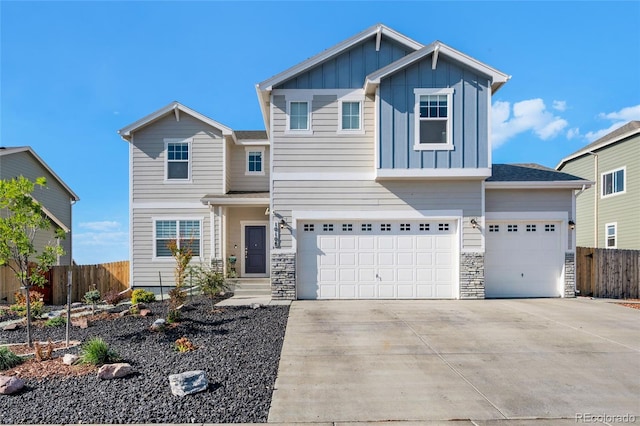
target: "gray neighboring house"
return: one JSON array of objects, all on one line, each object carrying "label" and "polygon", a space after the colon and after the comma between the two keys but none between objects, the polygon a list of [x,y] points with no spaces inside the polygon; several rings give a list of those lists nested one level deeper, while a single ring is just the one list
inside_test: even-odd
[{"label": "gray neighboring house", "polygon": [[[132,267],[132,286],[158,290],[158,270],[170,272],[172,264],[163,249],[167,237],[185,240],[197,235],[198,261],[238,259],[237,269],[241,277],[269,277],[272,299],[481,299],[487,297],[574,297],[575,238],[571,225],[575,219],[575,193],[591,182],[572,175],[534,165],[491,165],[491,97],[508,81],[509,76],[441,42],[423,45],[383,25],[376,25],[256,85],[266,132],[245,140],[240,133],[175,102],[119,131],[130,144]],[[250,173],[252,158],[260,163],[262,174]],[[261,267],[258,274],[246,269],[250,265]]]},{"label": "gray neighboring house", "polygon": [[640,121],[631,121],[561,160],[555,169],[597,182],[594,186],[581,192],[576,201],[576,227],[577,245],[583,247],[630,249],[640,249],[640,229],[636,223],[640,217]]},{"label": "gray neighboring house", "polygon": [[[23,176],[32,181],[39,177],[45,177],[47,181],[46,187],[42,188],[36,186],[33,196],[41,205],[52,226],[49,230],[37,232],[35,241],[36,249],[40,252],[44,246],[55,240],[55,229],[62,229],[66,234],[66,238],[59,243],[65,251],[65,255],[58,257],[57,265],[71,265],[73,261],[72,240],[72,206],[80,199],[70,188],[35,152],[30,146],[21,146],[19,147],[0,147],[0,179],[9,179]],[[3,281],[0,285],[0,297],[11,299],[13,289],[7,289]]]}]

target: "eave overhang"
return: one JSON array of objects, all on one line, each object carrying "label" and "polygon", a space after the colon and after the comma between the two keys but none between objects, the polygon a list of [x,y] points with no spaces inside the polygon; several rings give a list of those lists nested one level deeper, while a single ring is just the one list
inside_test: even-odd
[{"label": "eave overhang", "polygon": [[566,181],[501,181],[495,182],[489,181],[485,183],[485,188],[488,189],[570,189],[577,190],[589,188],[596,183],[595,182],[584,180]]},{"label": "eave overhang", "polygon": [[618,136],[604,141],[598,144],[592,145],[591,144],[584,148],[564,158],[560,161],[556,167],[557,170],[561,170],[568,162],[588,154],[602,149],[608,146],[638,134],[640,134],[640,128],[635,128]]}]

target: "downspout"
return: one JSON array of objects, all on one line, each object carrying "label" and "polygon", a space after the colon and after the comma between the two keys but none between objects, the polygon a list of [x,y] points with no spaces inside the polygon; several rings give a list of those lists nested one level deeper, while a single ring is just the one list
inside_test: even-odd
[{"label": "downspout", "polygon": [[594,193],[594,247],[597,248],[598,246],[598,216],[599,218],[598,211],[598,201],[599,195],[598,180],[599,182],[598,175],[598,154],[590,151],[586,154],[592,155],[594,158],[594,180],[595,184]]}]

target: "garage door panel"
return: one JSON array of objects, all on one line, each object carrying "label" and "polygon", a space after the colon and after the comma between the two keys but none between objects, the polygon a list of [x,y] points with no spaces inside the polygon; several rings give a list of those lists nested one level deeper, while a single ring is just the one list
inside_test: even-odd
[{"label": "garage door panel", "polygon": [[453,298],[457,276],[455,255],[457,244],[455,223],[422,220],[418,222],[407,221],[363,222],[317,222],[312,226],[299,226],[298,277],[301,289],[297,296],[305,298],[381,298],[385,299],[404,298]]}]

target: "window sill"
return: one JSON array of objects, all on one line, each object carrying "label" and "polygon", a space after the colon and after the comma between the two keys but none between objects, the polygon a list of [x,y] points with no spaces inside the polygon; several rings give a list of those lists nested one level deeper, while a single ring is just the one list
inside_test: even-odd
[{"label": "window sill", "polygon": [[427,143],[422,143],[420,144],[414,144],[413,149],[417,151],[433,150],[440,151],[450,151],[455,149],[452,144]]},{"label": "window sill", "polygon": [[626,189],[625,191],[622,191],[609,194],[605,195],[601,195],[600,199],[606,199],[614,197],[625,194],[626,193]]},{"label": "window sill", "polygon": [[166,179],[165,178],[164,183],[169,184],[191,184],[193,180],[189,179]]}]

